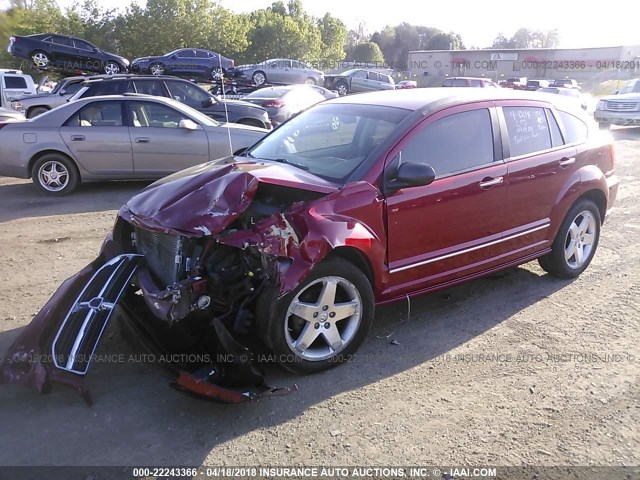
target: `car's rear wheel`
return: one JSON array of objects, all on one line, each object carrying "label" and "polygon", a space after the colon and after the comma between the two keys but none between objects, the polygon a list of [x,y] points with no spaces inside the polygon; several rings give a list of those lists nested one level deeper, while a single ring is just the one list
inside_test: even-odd
[{"label": "car's rear wheel", "polygon": [[305,84],[310,85],[315,85],[316,83],[315,79],[314,79],[310,77],[306,79]]},{"label": "car's rear wheel", "polygon": [[611,125],[610,123],[606,122],[599,122],[598,125],[600,130],[609,130]]},{"label": "car's rear wheel", "polygon": [[31,54],[32,63],[33,62],[34,67],[43,69],[48,67],[50,63],[50,59],[46,53],[42,51],[36,51]]},{"label": "car's rear wheel", "polygon": [[80,181],[79,173],[75,164],[67,157],[61,154],[52,153],[43,156],[37,160],[34,164],[32,172],[32,180],[37,189],[47,194],[61,196],[71,193],[78,185]]},{"label": "car's rear wheel", "polygon": [[33,118],[46,112],[50,110],[49,109],[45,107],[34,107],[30,109],[27,112],[26,116],[28,119]]},{"label": "car's rear wheel", "polygon": [[600,213],[596,205],[591,200],[583,199],[574,204],[565,217],[552,246],[552,251],[538,260],[544,270],[553,275],[562,278],[574,278],[578,276],[587,268],[594,256],[598,245],[600,233],[601,221]]},{"label": "car's rear wheel", "polygon": [[263,71],[257,71],[253,74],[252,79],[255,85],[259,86],[265,84],[267,80],[266,75]]},{"label": "car's rear wheel", "polygon": [[119,73],[121,69],[119,64],[115,62],[107,62],[104,67],[104,72],[109,75],[113,75]]},{"label": "car's rear wheel", "polygon": [[342,96],[346,95],[349,93],[349,89],[347,84],[344,82],[340,82],[336,85],[336,89],[339,95]]},{"label": "car's rear wheel", "polygon": [[157,76],[164,75],[165,71],[165,66],[161,63],[157,62],[150,65],[149,70],[151,74]]},{"label": "car's rear wheel", "polygon": [[259,320],[259,327],[267,345],[273,350],[277,362],[289,370],[299,373],[313,373],[329,369],[348,359],[362,343],[372,323],[374,311],[374,298],[371,284],[363,272],[346,260],[334,258],[319,263],[299,286],[279,300],[275,300],[275,292],[264,294],[257,311],[264,312]]}]

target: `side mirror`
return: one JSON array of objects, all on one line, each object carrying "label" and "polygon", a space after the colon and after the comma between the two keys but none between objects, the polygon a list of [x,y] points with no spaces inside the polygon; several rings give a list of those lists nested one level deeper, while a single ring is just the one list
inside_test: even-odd
[{"label": "side mirror", "polygon": [[435,179],[436,174],[432,166],[423,163],[411,162],[407,162],[400,165],[394,179],[389,182],[385,185],[385,190],[388,192],[393,192],[405,188],[417,186],[425,186],[431,184]]},{"label": "side mirror", "polygon": [[244,154],[248,149],[248,147],[244,147],[234,152],[233,153],[234,156],[240,156]]},{"label": "side mirror", "polygon": [[198,129],[198,125],[193,121],[189,119],[181,119],[178,126],[182,129],[192,130],[196,130]]},{"label": "side mirror", "polygon": [[170,56],[171,59],[175,59],[177,58],[177,54],[174,54]]},{"label": "side mirror", "polygon": [[218,103],[215,97],[211,96],[206,99],[202,101],[202,107],[207,107],[215,105]]}]

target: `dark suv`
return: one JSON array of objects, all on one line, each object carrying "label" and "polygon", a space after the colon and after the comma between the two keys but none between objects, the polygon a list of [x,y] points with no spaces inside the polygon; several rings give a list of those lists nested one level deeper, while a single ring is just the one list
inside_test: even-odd
[{"label": "dark suv", "polygon": [[222,99],[213,95],[197,85],[190,81],[170,76],[149,76],[121,75],[110,78],[88,79],[83,86],[70,100],[71,101],[92,96],[109,95],[116,95],[128,93],[136,93],[173,98],[216,120],[224,122],[226,121],[270,129],[272,125],[265,109],[244,101]]}]

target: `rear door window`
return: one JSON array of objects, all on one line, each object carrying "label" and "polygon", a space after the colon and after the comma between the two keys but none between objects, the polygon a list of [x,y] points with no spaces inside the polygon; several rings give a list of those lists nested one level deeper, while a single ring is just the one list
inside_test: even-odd
[{"label": "rear door window", "polygon": [[136,80],[134,81],[137,93],[155,96],[159,96],[168,97],[164,87],[163,83],[159,80]]},{"label": "rear door window", "polygon": [[88,104],[73,115],[65,122],[65,126],[95,127],[104,126],[123,126],[122,115],[122,109],[121,102],[111,102],[93,102]]},{"label": "rear door window", "polygon": [[537,107],[503,107],[503,111],[506,123],[511,157],[516,157],[550,149],[552,145],[550,129],[544,109]]},{"label": "rear door window", "polygon": [[164,81],[170,93],[172,98],[192,107],[193,108],[199,109],[203,107],[203,102],[209,99],[209,96],[206,92],[190,82],[172,81]]}]

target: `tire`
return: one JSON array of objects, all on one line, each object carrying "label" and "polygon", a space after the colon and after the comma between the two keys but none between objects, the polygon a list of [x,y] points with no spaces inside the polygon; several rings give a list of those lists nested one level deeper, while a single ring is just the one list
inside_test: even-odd
[{"label": "tire", "polygon": [[165,71],[165,65],[159,62],[157,62],[152,64],[149,67],[149,71],[152,75],[157,76],[164,75]]},{"label": "tire", "polygon": [[42,69],[46,69],[51,63],[47,53],[40,51],[35,51],[31,53],[30,57],[35,68]]},{"label": "tire", "polygon": [[539,258],[539,264],[548,273],[559,278],[576,278],[587,268],[594,256],[599,242],[601,222],[600,212],[595,204],[591,200],[583,199],[575,203],[567,214],[562,223],[552,246],[552,251],[548,254]]},{"label": "tire", "polygon": [[113,75],[118,73],[122,70],[121,66],[117,63],[112,61],[110,61],[105,64],[104,69],[104,73],[108,74],[109,75]]},{"label": "tire", "polygon": [[316,85],[316,80],[310,77],[305,80],[305,84],[310,85]]},{"label": "tire", "polygon": [[611,125],[610,123],[606,122],[599,122],[598,125],[600,130],[609,130]]},{"label": "tire", "polygon": [[348,94],[349,93],[349,89],[348,85],[344,82],[340,82],[336,85],[336,89],[339,95],[340,96],[344,96]]},{"label": "tire", "polygon": [[252,74],[252,79],[255,85],[258,86],[265,84],[267,80],[266,74],[262,71],[258,71],[254,72],[253,76]]},{"label": "tire", "polygon": [[210,74],[210,79],[214,81],[220,81],[224,78],[226,73],[222,68],[218,67],[219,68],[212,68]]},{"label": "tire", "polygon": [[[291,292],[277,300],[277,291],[265,292],[260,299],[257,311],[262,313],[258,320],[258,332],[273,352],[278,363],[283,367],[293,372],[305,374],[323,371],[334,367],[346,360],[355,352],[364,340],[371,326],[374,313],[374,300],[372,286],[363,272],[346,260],[334,258],[319,263],[301,284]],[[332,300],[330,290],[323,302],[322,296],[328,284],[335,288]],[[331,348],[325,332],[337,343]],[[305,346],[301,339],[305,334],[309,343]],[[295,314],[296,309],[299,314],[308,316],[308,320]],[[333,319],[343,315],[338,321]]]},{"label": "tire", "polygon": [[[76,165],[67,157],[61,154],[51,153],[43,156],[34,163],[32,171],[32,180],[37,189],[46,194],[58,196],[64,196],[76,189],[80,182],[80,176]],[[54,178],[52,178],[52,173],[55,173]]]},{"label": "tire", "polygon": [[27,111],[27,113],[26,117],[29,119],[33,118],[46,112],[49,111],[49,108],[43,107],[33,107]]}]

